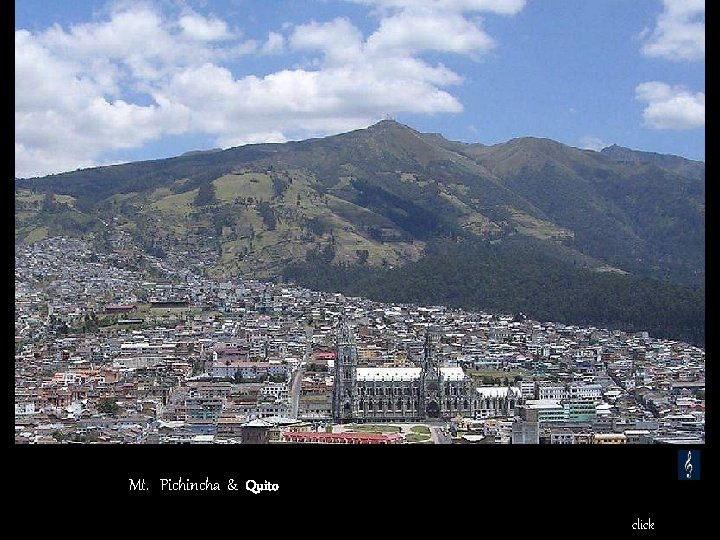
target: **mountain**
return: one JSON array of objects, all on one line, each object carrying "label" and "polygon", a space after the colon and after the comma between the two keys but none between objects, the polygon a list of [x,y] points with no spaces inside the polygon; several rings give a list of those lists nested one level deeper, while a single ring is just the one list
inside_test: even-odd
[{"label": "mountain", "polygon": [[[339,280],[346,272],[378,291],[376,279],[390,284],[398,276],[427,279],[427,260],[443,252],[447,263],[474,272],[457,257],[468,252],[478,264],[507,276],[522,274],[520,267],[538,263],[541,271],[522,299],[509,289],[503,297],[463,294],[461,288],[452,294],[475,298],[473,306],[483,308],[483,297],[495,308],[534,306],[545,316],[641,327],[643,314],[624,321],[598,296],[582,316],[549,301],[543,309],[538,295],[574,289],[576,282],[602,289],[637,287],[637,279],[678,308],[675,298],[696,299],[703,313],[687,312],[687,321],[704,319],[704,164],[620,149],[597,152],[569,147],[548,139],[522,138],[491,146],[450,141],[438,134],[425,134],[387,119],[367,128],[324,138],[278,144],[258,144],[218,151],[190,153],[174,158],[82,170],[34,179],[16,179],[16,242],[30,242],[55,234],[86,235],[107,246],[109,229],[126,230],[150,254],[181,258],[184,263],[213,274],[294,279],[329,287],[348,286],[321,277],[328,268]],[[549,285],[541,269],[555,267],[555,282]],[[444,300],[442,282],[432,290],[432,300]],[[476,280],[478,286],[491,286],[490,281]],[[563,291],[563,303],[573,302]]]},{"label": "mountain", "polygon": [[687,159],[680,156],[638,151],[616,145],[612,145],[602,149],[600,153],[616,161],[632,163],[646,163],[653,164],[662,169],[679,174],[702,180],[705,178],[705,166],[703,162],[696,161]]}]

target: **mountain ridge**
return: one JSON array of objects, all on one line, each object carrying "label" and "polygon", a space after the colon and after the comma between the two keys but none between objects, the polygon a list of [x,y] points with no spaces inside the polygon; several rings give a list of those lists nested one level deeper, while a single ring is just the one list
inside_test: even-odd
[{"label": "mountain ridge", "polygon": [[691,160],[681,156],[669,154],[664,154],[635,150],[614,144],[604,148],[599,152],[612,159],[620,162],[641,163],[651,164],[668,171],[704,180],[705,176],[705,165],[703,161]]},{"label": "mountain ridge", "polygon": [[279,278],[288,266],[314,261],[319,264],[396,269],[425,258],[427,245],[446,242],[471,246],[481,243],[498,243],[524,250],[527,244],[512,239],[533,239],[560,264],[593,272],[666,281],[682,286],[704,287],[704,224],[705,202],[704,168],[658,157],[632,154],[633,159],[570,147],[549,139],[524,137],[493,145],[450,141],[437,134],[425,134],[389,119],[369,127],[327,137],[283,143],[264,143],[161,159],[71,172],[35,179],[16,179],[16,242],[30,242],[57,234],[84,235],[107,245],[108,231],[116,228],[130,234],[137,245],[151,252],[179,258],[212,274]]},{"label": "mountain ridge", "polygon": [[456,141],[445,137],[442,133],[436,132],[423,133],[416,130],[395,120],[383,119],[367,127],[331,135],[300,140],[296,140],[279,143],[250,143],[243,145],[225,148],[214,148],[203,150],[189,150],[177,155],[136,161],[89,167],[40,176],[26,177],[15,177],[15,182],[71,175],[80,171],[89,171],[129,165],[146,164],[162,162],[179,158],[196,157],[200,155],[234,152],[240,149],[259,149],[270,150],[274,147],[311,142],[367,131],[376,131],[390,125],[412,132],[423,139],[439,140],[454,147],[467,148],[477,147],[482,148],[493,148],[515,142],[544,141],[564,147],[595,154],[601,154],[615,161],[628,162],[651,162],[655,158],[686,162],[700,166],[704,169],[704,161],[694,160],[678,155],[636,150],[615,144],[605,147],[598,151],[573,147],[546,137],[532,136],[515,137],[503,142],[488,144],[477,142]]}]

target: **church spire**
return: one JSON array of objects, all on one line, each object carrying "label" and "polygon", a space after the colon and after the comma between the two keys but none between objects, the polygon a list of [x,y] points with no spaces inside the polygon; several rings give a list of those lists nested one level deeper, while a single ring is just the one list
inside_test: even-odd
[{"label": "church spire", "polygon": [[336,343],[338,347],[343,346],[350,346],[355,344],[354,336],[353,335],[348,322],[347,316],[343,314],[340,319],[338,330],[336,337]]},{"label": "church spire", "polygon": [[424,355],[422,369],[426,372],[437,367],[437,361],[435,353],[435,343],[436,333],[429,325],[426,330],[424,349]]},{"label": "church spire", "polygon": [[356,389],[356,374],[358,359],[357,347],[346,316],[344,314],[340,320],[336,340],[335,375],[333,397],[333,417],[336,422],[341,423],[352,422]]},{"label": "church spire", "polygon": [[438,368],[434,345],[435,343],[436,333],[428,326],[426,331],[424,356],[422,368],[420,376],[420,409],[425,416],[432,418],[436,418],[440,416],[441,412],[441,393],[440,384],[441,374]]}]

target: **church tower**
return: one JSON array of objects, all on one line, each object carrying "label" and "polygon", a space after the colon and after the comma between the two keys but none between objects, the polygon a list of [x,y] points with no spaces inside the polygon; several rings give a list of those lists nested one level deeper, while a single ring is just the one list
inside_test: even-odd
[{"label": "church tower", "polygon": [[356,374],[358,355],[357,348],[353,335],[346,318],[342,317],[340,323],[337,336],[335,367],[335,380],[333,394],[333,421],[337,423],[347,423],[352,421],[356,390]]},{"label": "church tower", "polygon": [[429,418],[439,418],[441,414],[441,390],[440,371],[438,366],[434,348],[435,335],[428,326],[425,340],[424,355],[420,379],[420,413]]}]

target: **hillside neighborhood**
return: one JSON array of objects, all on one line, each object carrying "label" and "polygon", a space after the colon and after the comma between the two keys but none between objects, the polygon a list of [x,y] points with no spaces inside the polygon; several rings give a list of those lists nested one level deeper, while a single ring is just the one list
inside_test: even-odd
[{"label": "hillside neighborhood", "polygon": [[[191,443],[261,443],[393,444],[400,443],[507,444],[603,444],[704,443],[705,397],[705,350],[686,343],[654,338],[646,334],[530,320],[521,313],[503,315],[430,306],[381,303],[334,293],[316,292],[288,283],[271,283],[249,280],[214,280],[182,265],[182,261],[134,252],[129,235],[117,231],[106,254],[82,240],[58,237],[15,247],[15,443]],[[427,333],[437,336],[434,352],[441,369],[457,368],[472,381],[479,407],[470,415],[455,414],[431,420],[399,423],[390,409],[375,412],[373,423],[334,423],[333,396],[341,321],[348,321],[360,367],[384,369],[421,366]]]}]

